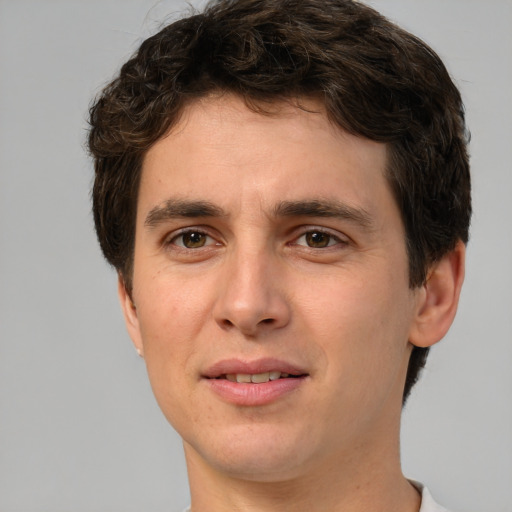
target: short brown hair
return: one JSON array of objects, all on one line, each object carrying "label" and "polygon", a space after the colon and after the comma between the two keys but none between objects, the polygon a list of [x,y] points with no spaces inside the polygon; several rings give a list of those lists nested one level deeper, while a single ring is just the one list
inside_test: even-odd
[{"label": "short brown hair", "polygon": [[[430,265],[454,248],[458,240],[467,241],[471,213],[470,180],[464,112],[460,94],[439,57],[423,42],[361,2],[348,0],[221,0],[211,2],[204,12],[176,21],[142,43],[135,55],[123,65],[119,74],[102,92],[90,109],[89,149],[94,158],[96,175],[93,191],[93,209],[97,235],[105,257],[118,270],[131,290],[137,199],[143,157],[150,147],[177,122],[184,107],[192,100],[214,91],[234,93],[242,97],[250,108],[262,111],[266,102],[314,97],[321,100],[331,121],[350,133],[388,144],[389,151],[387,177],[401,213],[405,228],[411,288],[423,285]],[[426,361],[428,349],[414,347],[409,364],[404,393],[404,402]]]}]

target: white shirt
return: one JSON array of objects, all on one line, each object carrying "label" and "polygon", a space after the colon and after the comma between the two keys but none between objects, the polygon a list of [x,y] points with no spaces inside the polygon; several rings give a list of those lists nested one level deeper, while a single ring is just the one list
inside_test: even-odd
[{"label": "white shirt", "polygon": [[436,503],[432,497],[428,489],[420,483],[415,481],[410,481],[421,493],[422,498],[419,512],[448,512],[448,510],[441,506]]},{"label": "white shirt", "polygon": [[[432,497],[428,489],[420,483],[415,481],[410,481],[418,490],[421,494],[422,498],[419,512],[449,512],[448,510],[441,506],[436,503]],[[190,508],[186,508],[183,512],[190,512]]]}]

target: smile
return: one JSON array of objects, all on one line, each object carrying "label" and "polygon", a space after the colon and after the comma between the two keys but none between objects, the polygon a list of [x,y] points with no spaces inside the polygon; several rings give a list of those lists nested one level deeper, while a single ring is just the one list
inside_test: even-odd
[{"label": "smile", "polygon": [[294,378],[301,377],[298,375],[290,375],[290,374],[278,371],[271,371],[255,374],[246,374],[242,373],[236,374],[227,374],[216,377],[219,379],[225,379],[231,382],[242,383],[254,383],[259,384],[286,378]]},{"label": "smile", "polygon": [[214,394],[223,401],[236,405],[245,407],[266,405],[277,402],[286,396],[301,389],[309,379],[309,373],[295,365],[274,359],[262,359],[251,362],[242,361],[237,359],[231,359],[218,362],[209,368],[203,375],[203,381]]}]

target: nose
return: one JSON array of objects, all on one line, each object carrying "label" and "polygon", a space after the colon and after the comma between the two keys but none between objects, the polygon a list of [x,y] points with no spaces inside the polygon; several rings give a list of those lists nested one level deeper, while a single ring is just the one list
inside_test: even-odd
[{"label": "nose", "polygon": [[218,289],[214,312],[216,322],[224,330],[237,330],[245,336],[254,338],[284,327],[289,323],[291,314],[289,301],[286,296],[286,287],[283,273],[278,264],[272,257],[259,253],[255,254],[243,253],[234,255],[226,264]]}]

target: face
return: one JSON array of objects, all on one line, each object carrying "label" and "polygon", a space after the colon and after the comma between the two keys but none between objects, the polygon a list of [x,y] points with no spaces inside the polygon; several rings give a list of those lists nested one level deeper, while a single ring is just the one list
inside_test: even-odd
[{"label": "face", "polygon": [[310,102],[308,112],[283,103],[269,116],[251,112],[236,96],[202,98],[188,107],[178,125],[150,149],[143,163],[136,226],[132,304],[121,285],[121,297],[131,338],[144,355],[154,394],[165,415],[184,440],[188,459],[193,457],[217,471],[263,480],[289,477],[344,460],[359,460],[363,455],[384,449],[398,430],[402,392],[410,349],[408,340],[418,307],[418,293],[408,287],[408,265],[401,217],[384,176],[386,146],[344,133],[328,121],[320,106]]}]

